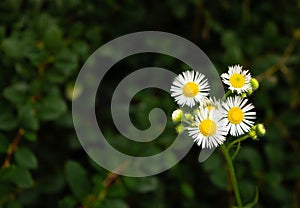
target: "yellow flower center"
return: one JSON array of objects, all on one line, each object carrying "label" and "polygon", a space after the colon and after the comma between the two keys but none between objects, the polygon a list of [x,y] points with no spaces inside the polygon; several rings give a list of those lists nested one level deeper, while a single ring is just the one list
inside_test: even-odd
[{"label": "yellow flower center", "polygon": [[237,107],[235,107],[231,108],[228,112],[228,119],[231,123],[236,124],[238,124],[243,120],[244,116],[244,115],[241,109]]},{"label": "yellow flower center", "polygon": [[237,74],[233,74],[229,79],[229,81],[234,88],[239,88],[243,87],[245,83],[245,79],[243,75],[236,73]]},{"label": "yellow flower center", "polygon": [[216,132],[216,124],[213,120],[209,119],[206,119],[202,121],[199,125],[199,127],[198,127],[202,135],[207,136],[211,136],[215,134]]},{"label": "yellow flower center", "polygon": [[187,97],[194,97],[198,94],[199,90],[199,88],[197,84],[193,82],[187,82],[189,83],[185,84],[182,90],[184,95]]}]

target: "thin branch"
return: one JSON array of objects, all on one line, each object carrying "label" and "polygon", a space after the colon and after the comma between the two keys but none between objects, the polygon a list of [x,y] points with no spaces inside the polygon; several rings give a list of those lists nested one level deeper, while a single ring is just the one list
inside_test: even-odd
[{"label": "thin branch", "polygon": [[257,78],[259,80],[261,80],[265,78],[269,77],[273,74],[279,70],[281,70],[285,76],[287,76],[287,72],[286,69],[287,69],[285,65],[289,57],[290,57],[294,50],[298,41],[298,39],[294,37],[288,45],[281,56],[279,57],[278,62],[273,65],[267,69],[264,73],[260,74]]},{"label": "thin branch", "polygon": [[14,139],[13,138],[13,142],[10,145],[7,151],[7,153],[5,159],[3,163],[2,168],[8,167],[10,164],[11,158],[19,143],[21,138],[24,134],[24,129],[20,128],[17,133]]}]

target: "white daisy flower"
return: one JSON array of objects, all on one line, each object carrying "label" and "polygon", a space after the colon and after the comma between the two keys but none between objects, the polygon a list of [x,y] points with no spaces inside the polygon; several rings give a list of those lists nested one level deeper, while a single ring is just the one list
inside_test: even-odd
[{"label": "white daisy flower", "polygon": [[250,88],[251,90],[251,83],[250,85],[251,76],[248,70],[242,70],[242,66],[238,65],[234,65],[236,66],[229,66],[229,68],[228,73],[223,73],[221,76],[222,80],[225,84],[229,85],[229,89],[233,92],[233,91],[237,91],[238,94],[240,94],[249,90]]},{"label": "white daisy flower", "polygon": [[233,96],[235,97],[228,97],[224,103],[223,104],[223,108],[224,108],[223,112],[225,119],[226,119],[230,134],[233,136],[239,136],[249,132],[254,123],[255,122],[250,120],[257,118],[256,117],[256,112],[250,111],[255,107],[251,104],[247,104],[248,99],[242,99],[242,98],[238,96]]},{"label": "white daisy flower", "polygon": [[200,108],[199,112],[195,117],[195,127],[188,128],[188,132],[189,136],[191,136],[197,144],[198,146],[202,145],[202,148],[207,148],[211,149],[223,144],[226,139],[226,135],[228,134],[228,129],[226,125],[226,121],[222,116],[221,111],[217,110],[212,109],[212,110]]},{"label": "white daisy flower", "polygon": [[210,89],[208,81],[203,74],[200,73],[196,71],[186,71],[176,77],[172,84],[170,91],[171,91],[171,96],[174,97],[176,102],[181,106],[188,105],[186,106],[192,107],[197,103],[195,102],[199,102],[209,94],[208,92]]},{"label": "white daisy flower", "polygon": [[200,106],[200,107],[206,109],[206,107],[209,111],[213,109],[215,110],[219,110],[222,109],[221,101],[216,99],[214,96],[213,98],[209,97],[211,98],[206,98],[201,101]]}]

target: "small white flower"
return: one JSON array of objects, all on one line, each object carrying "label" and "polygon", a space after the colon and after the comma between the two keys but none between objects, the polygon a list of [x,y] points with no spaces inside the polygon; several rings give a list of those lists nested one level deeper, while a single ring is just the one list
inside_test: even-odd
[{"label": "small white flower", "polygon": [[221,112],[218,110],[211,109],[210,111],[207,107],[206,109],[200,108],[199,112],[195,117],[195,127],[188,128],[188,132],[189,136],[191,136],[197,144],[198,146],[202,145],[202,148],[207,148],[211,149],[223,144],[226,139],[226,135],[228,134],[228,129],[226,125],[226,121],[222,116]]},{"label": "small white flower", "polygon": [[188,105],[186,106],[192,107],[197,103],[195,102],[200,102],[201,100],[207,96],[210,89],[208,81],[203,74],[200,73],[196,71],[186,71],[176,77],[172,84],[170,91],[171,91],[171,96],[174,97],[176,102],[181,106]]},{"label": "small white flower", "polygon": [[224,103],[223,104],[223,116],[226,119],[230,134],[233,136],[239,136],[249,132],[254,123],[255,122],[250,120],[257,118],[256,117],[256,112],[250,111],[255,107],[251,104],[247,104],[248,99],[242,99],[242,98],[238,96],[233,96],[235,97],[228,97]]},{"label": "small white flower", "polygon": [[204,108],[205,109],[207,108],[209,111],[213,109],[215,110],[219,110],[222,109],[221,101],[216,99],[214,96],[213,98],[209,97],[211,98],[206,98],[202,100],[200,104],[200,108]]},{"label": "small white flower", "polygon": [[229,88],[232,92],[235,91],[239,94],[243,93],[241,92],[247,92],[250,88],[251,90],[251,83],[250,85],[251,76],[248,70],[242,70],[242,66],[238,65],[234,65],[236,66],[229,66],[229,68],[228,73],[223,73],[221,76],[222,80],[225,84],[229,85]]}]

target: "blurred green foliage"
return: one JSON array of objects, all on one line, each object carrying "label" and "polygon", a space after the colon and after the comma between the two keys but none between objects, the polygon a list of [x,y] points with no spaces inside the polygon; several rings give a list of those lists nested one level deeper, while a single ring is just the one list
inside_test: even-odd
[{"label": "blurred green foliage", "polygon": [[[156,30],[174,33],[190,40],[199,46],[210,58],[220,73],[227,71],[227,65],[241,64],[259,79],[261,87],[251,98],[256,108],[259,122],[264,123],[267,129],[267,135],[259,141],[246,140],[234,161],[244,203],[253,200],[256,186],[259,187],[260,198],[257,207],[300,207],[300,143],[298,133],[300,122],[299,104],[300,30],[300,1],[241,1],[175,0],[159,1],[107,0],[103,1],[57,0],[1,0],[0,5],[0,89],[0,160],[2,164],[0,171],[0,207],[14,208],[25,207],[94,207],[124,208],[134,207],[233,207],[232,187],[228,183],[224,160],[221,152],[216,152],[203,164],[198,163],[199,147],[195,146],[181,162],[171,169],[159,175],[145,178],[133,178],[118,176],[103,169],[92,161],[83,150],[78,141],[72,125],[71,104],[73,85],[79,70],[90,54],[107,41],[128,33],[145,30]],[[127,74],[141,67],[154,66],[166,68],[179,74],[186,66],[176,60],[163,55],[148,54],[130,57],[125,61],[113,67],[101,84],[97,104],[105,123],[98,122],[112,142],[125,139],[114,129],[109,108],[112,94],[119,81]],[[137,94],[131,107],[131,116],[136,126],[143,129],[149,127],[148,114],[153,107],[161,107],[170,116],[175,106],[169,95],[156,90],[146,90]],[[175,137],[174,125],[169,121],[163,135],[151,144],[151,153],[160,151],[169,145]],[[149,147],[130,143],[121,143],[120,149],[131,149],[133,153],[143,152]]]}]

